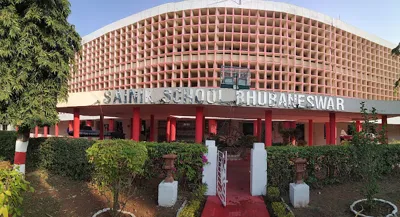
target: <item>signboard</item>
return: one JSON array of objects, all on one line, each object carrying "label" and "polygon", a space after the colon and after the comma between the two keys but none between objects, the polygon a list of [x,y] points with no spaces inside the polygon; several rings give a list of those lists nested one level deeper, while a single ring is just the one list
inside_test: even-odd
[{"label": "signboard", "polygon": [[110,104],[183,104],[198,105],[202,104],[207,105],[221,105],[240,106],[273,108],[302,109],[340,111],[345,111],[345,99],[338,97],[320,95],[316,95],[293,93],[274,92],[253,90],[239,90],[216,88],[156,88],[152,89],[138,89],[116,90],[111,90],[104,93],[103,104]]}]

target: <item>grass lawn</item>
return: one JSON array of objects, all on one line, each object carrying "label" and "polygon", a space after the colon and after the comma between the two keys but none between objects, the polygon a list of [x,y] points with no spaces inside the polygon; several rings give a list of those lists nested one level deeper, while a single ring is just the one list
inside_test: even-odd
[{"label": "grass lawn", "polygon": [[[361,183],[345,183],[343,184],[328,186],[321,189],[315,189],[310,191],[310,203],[308,208],[293,209],[296,217],[351,217],[355,215],[350,212],[349,206],[355,201],[363,198],[361,191]],[[384,177],[379,181],[380,187],[380,193],[375,197],[382,199],[387,200],[395,204],[400,209],[400,174],[393,177]]]},{"label": "grass lawn", "polygon": [[[67,178],[55,175],[51,175],[44,171],[34,171],[26,175],[26,179],[30,182],[35,189],[35,193],[26,193],[24,197],[23,208],[23,217],[91,217],[95,212],[108,206],[105,198],[99,195],[97,191],[88,183],[84,182],[74,181]],[[178,192],[178,201],[174,207],[170,208],[157,207],[158,188],[159,180],[154,181],[143,183],[139,186],[134,196],[128,203],[124,210],[132,212],[138,217],[175,217],[178,210],[187,196],[188,192]]]}]

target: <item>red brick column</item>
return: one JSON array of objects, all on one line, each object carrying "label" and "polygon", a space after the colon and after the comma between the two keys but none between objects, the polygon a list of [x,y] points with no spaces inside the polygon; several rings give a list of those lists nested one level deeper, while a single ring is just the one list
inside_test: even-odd
[{"label": "red brick column", "polygon": [[272,111],[268,110],[266,111],[265,112],[265,146],[270,147],[268,146],[272,146]]},{"label": "red brick column", "polygon": [[73,127],[73,137],[75,138],[79,138],[80,136],[80,119],[79,108],[74,108],[74,112]]},{"label": "red brick column", "polygon": [[204,133],[203,133],[204,115],[204,108],[202,107],[196,107],[196,129],[195,138],[195,142],[201,144],[203,141],[203,137]]}]

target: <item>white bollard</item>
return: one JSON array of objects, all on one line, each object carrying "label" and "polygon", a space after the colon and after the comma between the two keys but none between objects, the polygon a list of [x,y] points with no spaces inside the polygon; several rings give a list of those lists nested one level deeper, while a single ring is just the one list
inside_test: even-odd
[{"label": "white bollard", "polygon": [[209,195],[211,196],[216,195],[217,183],[217,153],[218,151],[214,140],[206,140],[206,145],[208,149],[208,153],[206,154],[205,155],[208,161],[206,165],[204,165],[203,169],[203,173],[202,182],[207,185],[207,190],[205,194],[205,195]]},{"label": "white bollard", "polygon": [[251,151],[251,161],[250,170],[251,168],[250,183],[251,195],[254,196],[266,195],[267,179],[267,152],[265,149],[264,143],[255,143],[253,144],[253,148]]},{"label": "white bollard", "polygon": [[175,181],[171,183],[164,182],[164,180],[159,184],[158,191],[158,202],[159,206],[166,207],[170,207],[174,206],[177,200],[178,188],[178,181]]},{"label": "white bollard", "polygon": [[308,185],[304,183],[300,184],[290,183],[290,201],[294,208],[298,208],[305,207],[309,204],[310,192],[309,187]]}]

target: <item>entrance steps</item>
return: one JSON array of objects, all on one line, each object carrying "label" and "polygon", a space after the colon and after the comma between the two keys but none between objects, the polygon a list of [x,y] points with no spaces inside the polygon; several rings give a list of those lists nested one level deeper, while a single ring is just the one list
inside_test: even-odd
[{"label": "entrance steps", "polygon": [[208,196],[204,209],[202,213],[202,217],[268,217],[270,216],[267,210],[266,206],[262,197],[260,196],[250,196],[250,161],[241,160],[239,161],[229,161],[227,167],[227,177],[228,181],[227,186],[227,206],[223,207],[222,203],[217,196]]}]

